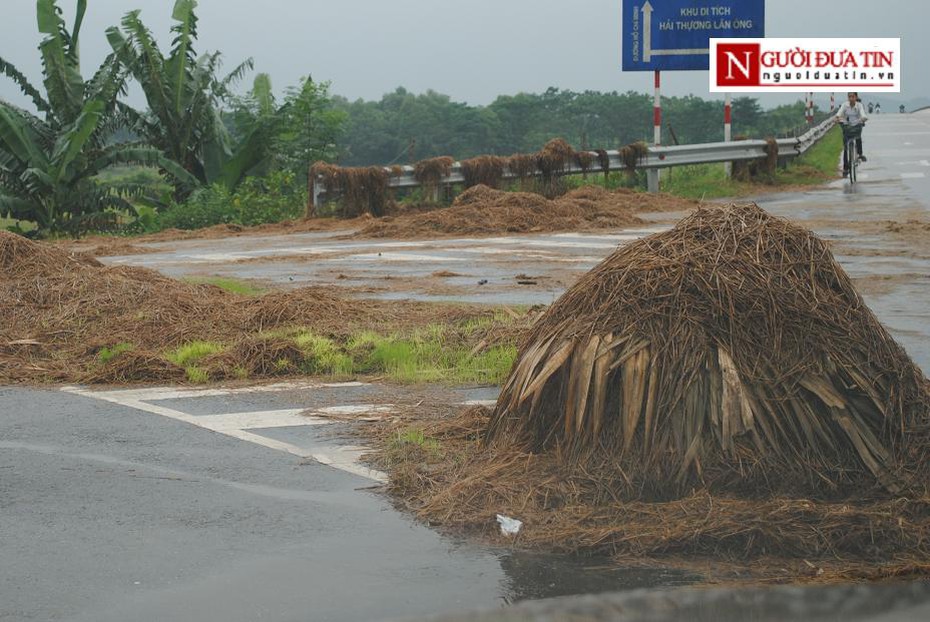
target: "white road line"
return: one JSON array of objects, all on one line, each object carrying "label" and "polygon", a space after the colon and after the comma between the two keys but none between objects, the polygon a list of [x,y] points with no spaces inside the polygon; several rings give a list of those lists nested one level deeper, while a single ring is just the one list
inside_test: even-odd
[{"label": "white road line", "polygon": [[[218,433],[304,458],[308,458],[346,472],[382,483],[387,482],[387,475],[359,464],[358,460],[368,449],[357,446],[347,446],[345,451],[336,446],[319,447],[308,449],[230,426],[234,418],[238,417],[251,428],[282,427],[274,424],[287,421],[287,427],[303,425],[320,425],[331,422],[311,417],[301,417],[298,413],[304,410],[264,411],[269,426],[259,419],[260,412],[217,415],[196,416],[163,406],[148,403],[137,397],[141,391],[121,391],[96,392],[78,387],[62,387],[62,391],[108,402],[169,418]],[[148,390],[148,394],[159,396],[180,394],[185,397],[202,396],[212,390],[203,390],[192,396],[189,391],[180,391],[163,388],[156,390]],[[261,391],[263,387],[251,387],[253,392]],[[246,392],[245,388],[240,388],[239,393]]]},{"label": "white road line", "polygon": [[112,397],[124,400],[135,400],[156,401],[170,399],[179,399],[273,392],[296,390],[308,390],[326,388],[350,388],[367,386],[367,383],[357,382],[333,383],[325,383],[301,381],[294,381],[263,385],[257,385],[245,387],[238,387],[207,389],[158,387],[138,389],[125,389],[106,391],[88,391],[79,387],[62,387],[63,391],[76,393],[87,392],[90,396],[102,399]]},{"label": "white road line", "polygon": [[199,424],[203,427],[217,431],[238,430],[253,428],[268,428],[287,427],[307,425],[326,425],[328,421],[303,415],[306,409],[287,409],[285,410],[259,411],[212,415],[202,415],[197,417]]},{"label": "white road line", "polygon": [[905,173],[900,173],[900,178],[905,179],[924,178],[926,173],[920,172],[907,172]]}]

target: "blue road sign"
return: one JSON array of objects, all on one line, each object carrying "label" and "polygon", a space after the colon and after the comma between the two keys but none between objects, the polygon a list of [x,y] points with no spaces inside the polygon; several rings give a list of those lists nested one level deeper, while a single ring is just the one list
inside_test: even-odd
[{"label": "blue road sign", "polygon": [[627,71],[677,70],[708,70],[709,38],[764,37],[764,0],[622,0],[622,70]]}]

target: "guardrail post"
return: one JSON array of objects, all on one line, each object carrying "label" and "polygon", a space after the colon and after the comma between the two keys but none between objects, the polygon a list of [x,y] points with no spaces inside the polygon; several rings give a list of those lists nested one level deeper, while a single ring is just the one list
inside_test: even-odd
[{"label": "guardrail post", "polygon": [[307,204],[305,214],[305,218],[310,218],[315,217],[317,208],[319,205],[320,197],[322,193],[322,189],[314,178],[312,174],[308,176],[308,191]]},{"label": "guardrail post", "polygon": [[315,192],[315,185],[312,172],[312,166],[308,166],[307,191],[307,203],[305,207],[305,218],[312,218],[315,214],[315,206],[316,202],[314,194]]},{"label": "guardrail post", "polygon": [[660,180],[659,169],[655,168],[650,168],[646,170],[647,178],[647,188],[649,193],[658,193],[660,190]]}]

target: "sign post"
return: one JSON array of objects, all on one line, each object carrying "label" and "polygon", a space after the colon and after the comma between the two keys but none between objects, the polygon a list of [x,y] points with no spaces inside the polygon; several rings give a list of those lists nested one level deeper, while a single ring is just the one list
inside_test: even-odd
[{"label": "sign post", "polygon": [[[709,70],[709,39],[716,37],[764,37],[764,0],[622,0],[622,71],[654,71],[654,145],[661,145],[660,71]],[[651,169],[646,173],[650,192],[659,191],[658,169]],[[728,94],[725,105],[724,140],[730,140],[730,103]]]}]

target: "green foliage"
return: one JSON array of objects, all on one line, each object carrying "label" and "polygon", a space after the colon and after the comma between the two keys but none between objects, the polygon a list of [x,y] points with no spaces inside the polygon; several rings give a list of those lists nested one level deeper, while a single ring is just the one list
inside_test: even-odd
[{"label": "green foliage", "polygon": [[224,77],[216,76],[222,59],[219,52],[197,56],[194,51],[197,34],[196,0],[176,0],[172,14],[172,47],[167,56],[163,55],[151,33],[141,20],[139,10],[129,11],[122,20],[122,30],[113,26],[107,30],[107,36],[115,56],[129,70],[144,92],[149,108],[148,113],[140,114],[123,105],[123,111],[133,120],[132,130],[165,153],[203,184],[218,182],[232,189],[247,171],[264,156],[253,143],[246,141],[234,146],[223,123],[219,110],[220,102],[229,96],[229,89],[253,64],[249,58]]},{"label": "green foliage", "polygon": [[210,378],[208,371],[207,371],[200,367],[195,365],[192,365],[185,367],[185,373],[189,382],[196,384],[203,384],[208,382]]},{"label": "green foliage", "polygon": [[465,347],[451,344],[447,338],[448,327],[434,325],[418,331],[409,337],[383,336],[372,333],[359,334],[347,344],[347,350],[356,352],[360,359],[359,370],[371,373],[383,373],[395,380],[405,382],[428,382],[443,381],[454,382],[501,383],[509,371],[517,355],[515,346],[496,346],[474,355]]},{"label": "green foliage", "polygon": [[[341,163],[349,165],[408,163],[435,156],[448,155],[461,159],[483,154],[510,155],[514,153],[536,151],[554,137],[563,137],[577,149],[614,149],[639,140],[652,141],[652,96],[648,94],[586,91],[581,93],[551,88],[540,94],[521,93],[499,97],[488,106],[469,106],[432,91],[417,96],[399,87],[395,92],[384,95],[380,101],[350,101],[339,97],[334,98],[335,106],[348,114],[342,143],[345,155]],[[723,102],[691,96],[663,98],[663,144],[723,141]],[[754,98],[738,97],[732,103],[734,133],[759,138],[788,133],[804,123],[804,106],[802,101],[764,111]]]},{"label": "green foliage", "polygon": [[[710,199],[751,194],[759,191],[759,183],[738,181],[726,178],[723,164],[701,164],[674,168],[662,173],[662,191],[688,198],[699,199]],[[818,183],[836,176],[839,158],[842,151],[842,137],[839,128],[833,128],[821,140],[802,156],[789,162],[787,169],[777,169],[773,178],[765,185],[774,186]]]},{"label": "green foliage", "polygon": [[194,181],[186,172],[156,149],[135,143],[113,144],[111,136],[128,122],[117,100],[125,88],[125,72],[114,55],[108,56],[93,77],[85,82],[81,75],[78,48],[78,38],[87,0],[78,0],[76,18],[71,33],[67,29],[55,0],[37,0],[37,19],[40,33],[45,35],[39,46],[43,64],[44,97],[15,67],[0,58],[0,71],[19,85],[45,118],[40,117],[0,100],[0,217],[31,221],[43,230],[81,230],[99,227],[100,223],[115,219],[116,211],[132,212],[134,208],[129,199],[139,194],[135,185],[101,181],[97,176],[111,165],[134,164],[158,167],[182,183]]},{"label": "green foliage", "polygon": [[232,135],[243,141],[251,140],[259,144],[271,154],[258,167],[251,169],[251,174],[263,174],[270,170],[286,170],[295,171],[299,183],[306,185],[306,176],[310,165],[317,161],[333,161],[339,156],[337,145],[343,129],[346,113],[333,107],[329,91],[329,83],[316,83],[309,77],[301,80],[298,86],[288,88],[282,106],[278,106],[271,90],[270,78],[265,74],[258,74],[251,90],[245,97],[235,98],[232,111],[225,115]]},{"label": "green foliage", "polygon": [[840,127],[833,127],[818,143],[792,163],[780,176],[780,180],[784,183],[809,183],[812,178],[823,177],[836,177],[840,158],[843,150],[842,131]]},{"label": "green foliage", "polygon": [[410,448],[427,452],[432,457],[438,457],[441,451],[441,445],[439,441],[426,435],[424,431],[415,427],[402,430],[398,430],[389,442],[388,452],[401,452],[406,453]]},{"label": "green foliage", "polygon": [[178,348],[174,351],[168,354],[166,358],[177,365],[183,367],[191,366],[207,356],[221,352],[225,349],[223,345],[215,342],[203,341],[193,341]]},{"label": "green foliage", "polygon": [[172,228],[192,230],[218,224],[235,223],[236,211],[232,203],[231,194],[223,185],[211,185],[196,191],[182,203],[173,203],[166,209],[157,214],[157,230]]},{"label": "green foliage", "polygon": [[212,285],[219,288],[232,293],[245,296],[258,296],[266,291],[249,283],[235,278],[215,277],[191,277],[183,280],[191,283]]},{"label": "green foliage", "polygon": [[130,351],[134,349],[134,344],[126,342],[122,342],[110,347],[103,347],[97,354],[97,359],[101,364],[105,364],[112,360],[121,354]]},{"label": "green foliage", "polygon": [[272,141],[275,165],[286,170],[298,171],[298,177],[305,185],[307,171],[312,163],[318,161],[333,161],[337,155],[337,144],[347,115],[344,111],[333,108],[329,92],[329,83],[316,83],[310,77],[301,81],[300,85],[287,90],[284,104],[277,114]]},{"label": "green foliage", "polygon": [[309,331],[304,330],[297,333],[293,339],[295,344],[307,355],[302,368],[308,374],[325,374],[337,376],[347,376],[353,373],[355,366],[353,359],[342,351],[336,343],[330,339],[316,335]]},{"label": "green foliage", "polygon": [[166,356],[167,360],[185,369],[185,373],[189,382],[199,384],[209,381],[209,372],[199,364],[205,357],[225,351],[225,347],[220,343],[205,341],[193,341],[178,348]]},{"label": "green foliage", "polygon": [[276,171],[263,178],[247,178],[234,193],[222,185],[216,184],[200,189],[183,202],[172,204],[157,215],[157,228],[195,229],[220,224],[238,224],[247,226],[278,222],[299,217],[303,212],[306,201],[306,190],[304,185],[298,182],[295,175],[287,171]]}]

